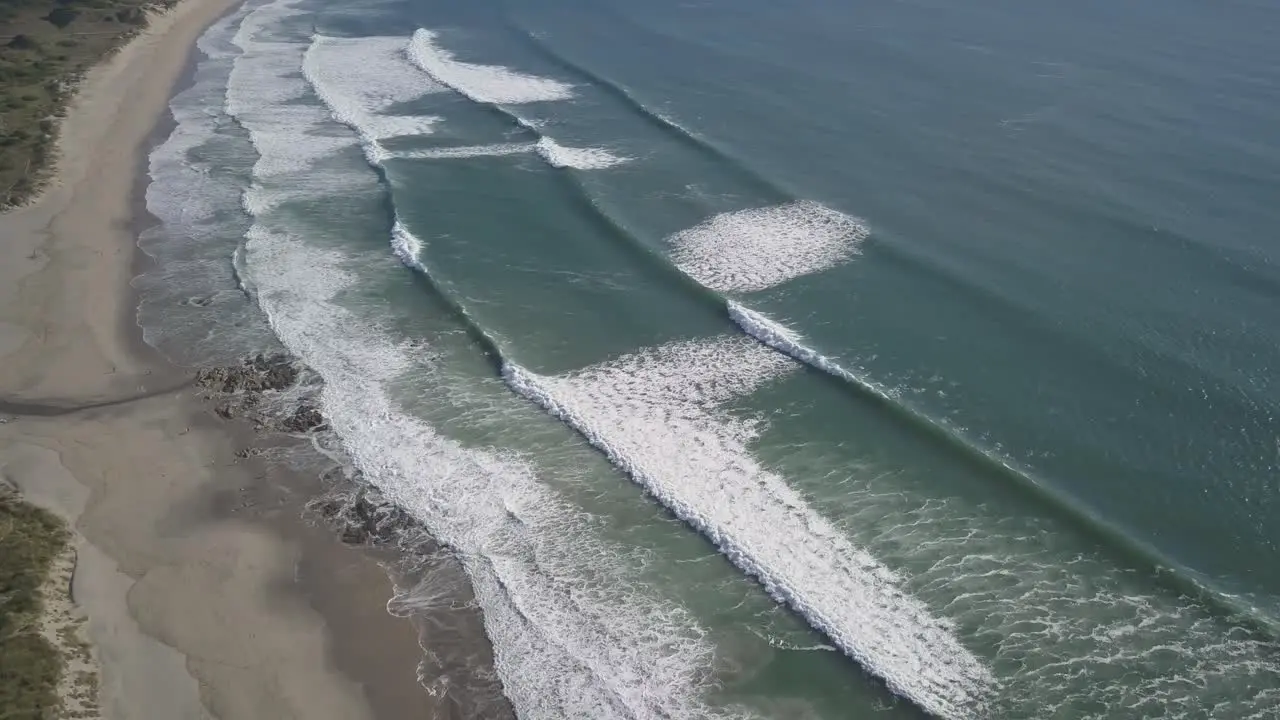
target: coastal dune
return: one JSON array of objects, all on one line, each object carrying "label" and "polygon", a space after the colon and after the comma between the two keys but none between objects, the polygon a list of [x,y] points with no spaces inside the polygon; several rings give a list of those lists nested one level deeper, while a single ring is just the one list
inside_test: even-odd
[{"label": "coastal dune", "polygon": [[[143,261],[134,242],[142,214],[138,178],[149,138],[181,78],[196,37],[238,0],[184,0],[87,75],[61,126],[58,167],[47,190],[33,203],[0,218],[0,478],[19,487],[28,500],[60,514],[73,529],[76,566],[70,590],[98,666],[102,718],[298,718],[430,717],[430,700],[413,673],[420,651],[413,625],[384,611],[393,587],[372,554],[341,548],[329,532],[302,522],[300,484],[317,483],[245,458],[243,449],[255,441],[251,428],[216,418],[192,386],[191,372],[174,367],[141,341],[131,281]],[[377,662],[346,668],[336,648],[359,650],[359,644],[378,647]],[[343,593],[342,599],[317,597],[317,593]]]}]

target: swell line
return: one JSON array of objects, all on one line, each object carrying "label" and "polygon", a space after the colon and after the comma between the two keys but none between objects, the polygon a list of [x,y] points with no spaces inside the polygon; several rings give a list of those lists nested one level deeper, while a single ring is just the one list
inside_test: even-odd
[{"label": "swell line", "polygon": [[[780,508],[761,499],[765,492],[751,483],[779,484],[781,480],[765,473],[753,473],[736,466],[724,470],[737,472],[740,480],[755,478],[741,488],[761,511],[781,515],[797,533],[814,533],[828,542],[827,555],[809,556],[798,550],[783,553],[811,573],[826,566],[839,577],[836,586],[857,588],[856,593],[834,597],[795,579],[808,577],[761,546],[758,536],[739,527],[722,527],[705,516],[706,507],[688,503],[688,495],[670,491],[669,479],[630,459],[625,449],[594,431],[590,423],[545,388],[541,378],[519,366],[503,349],[500,339],[490,334],[433,276],[422,258],[423,244],[398,220],[392,237],[395,254],[450,309],[485,353],[511,391],[564,422],[655,498],[667,510],[711,541],[722,555],[756,581],[776,600],[788,607],[869,673],[884,682],[890,691],[938,717],[957,720],[979,714],[997,682],[984,665],[961,644],[944,621],[934,619],[923,605],[898,589],[893,572],[843,539],[825,519],[811,515],[799,520],[793,515],[806,508],[799,496],[786,495]],[[921,645],[908,648],[892,642],[886,633],[903,632],[903,626],[915,629],[906,637]],[[690,281],[705,297],[714,298],[717,294]],[[893,609],[893,617],[885,617],[886,603]],[[755,344],[743,337],[748,347]]]},{"label": "swell line", "polygon": [[495,373],[500,375],[505,361],[499,338],[487,331],[454,296],[439,284],[422,259],[423,243],[396,216],[391,233],[391,250],[405,266],[413,271],[415,276],[433,297],[447,307],[455,320],[464,328],[468,337],[479,346]]},{"label": "swell line", "polygon": [[764,195],[782,198],[793,197],[793,193],[748,165],[713,141],[690,129],[663,113],[653,110],[620,83],[574,62],[560,53],[535,34],[507,19],[506,25],[531,48],[553,64],[569,73],[580,77],[607,94],[663,133],[706,157],[735,169]]},{"label": "swell line", "polygon": [[1192,570],[1168,559],[1152,546],[1133,537],[1108,522],[1086,505],[1053,487],[1031,470],[982,446],[955,429],[902,401],[890,390],[869,377],[850,370],[805,344],[800,336],[784,326],[736,301],[726,298],[725,306],[729,316],[748,336],[840,382],[843,387],[877,402],[896,417],[918,430],[922,430],[972,461],[1013,482],[1015,486],[1029,493],[1052,511],[1063,515],[1149,571],[1157,584],[1181,594],[1189,595],[1253,628],[1272,635],[1280,634],[1280,625],[1248,604],[1236,601],[1228,594],[1218,590]]},{"label": "swell line", "polygon": [[[377,136],[366,128],[352,114],[341,112],[323,86],[323,82],[314,71],[310,61],[318,45],[327,38],[315,33],[310,47],[304,53],[302,71],[303,78],[328,110],[331,117],[354,132],[369,166],[376,176],[391,215],[390,244],[392,251],[404,266],[416,271],[415,275],[432,298],[443,304],[464,329],[469,338],[480,348],[496,373],[501,371],[503,360],[498,339],[485,330],[453,296],[437,283],[422,261],[422,243],[402,222],[396,209],[394,188],[384,164],[390,156],[382,147]],[[520,121],[515,116],[494,105],[481,103],[494,111]],[[433,80],[447,87],[451,87],[433,76]],[[519,122],[523,126],[533,130],[530,124]]]},{"label": "swell line", "polygon": [[[752,338],[842,382],[856,393],[875,399],[913,426],[928,433],[982,466],[1014,481],[1016,485],[1102,539],[1145,566],[1163,584],[1176,591],[1189,594],[1270,633],[1280,634],[1280,622],[1261,616],[1249,605],[1233,600],[1189,568],[1174,563],[1152,547],[1112,525],[1082,503],[1057,490],[1026,468],[986,447],[918,409],[908,406],[873,379],[854,373],[799,342],[799,338],[784,327],[727,296],[704,286],[667,259],[667,268],[688,278],[705,299],[715,298],[723,306],[730,319]],[[785,197],[795,197],[719,146],[660,113],[652,111],[623,86],[567,58],[537,34],[518,24],[510,12],[503,16],[508,27],[544,57],[566,70],[589,80],[654,124],[717,160],[728,163],[763,186]],[[632,237],[593,201],[588,204],[593,211],[606,217],[619,236]],[[635,241],[651,256],[657,256],[646,243]]]}]

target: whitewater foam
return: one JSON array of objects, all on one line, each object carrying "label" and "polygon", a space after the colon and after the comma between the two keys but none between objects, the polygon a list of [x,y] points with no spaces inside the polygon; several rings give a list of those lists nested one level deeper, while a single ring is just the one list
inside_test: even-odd
[{"label": "whitewater foam", "polygon": [[[369,161],[376,166],[389,157],[413,159],[459,159],[535,152],[554,167],[590,170],[610,168],[630,160],[602,148],[578,148],[565,146],[544,135],[535,143],[505,143],[389,152],[380,141],[393,137],[431,134],[440,117],[386,114],[395,105],[450,88],[475,101],[496,105],[512,105],[538,101],[563,100],[572,96],[572,87],[554,80],[529,75],[502,67],[459,62],[435,43],[436,34],[421,29],[408,41],[394,37],[337,38],[316,34],[302,61],[303,75],[335,119],[356,131]],[[518,125],[538,135],[541,123],[508,113]]]},{"label": "whitewater foam", "polygon": [[869,231],[858,219],[811,201],[799,201],[782,205],[723,213],[671,237],[672,257],[681,270],[705,286],[721,292],[749,292],[767,289],[800,276],[824,270],[847,260],[858,251],[858,247]]},{"label": "whitewater foam", "polygon": [[790,360],[748,338],[736,337],[674,343],[557,377],[540,376],[510,363],[503,370],[509,386],[569,423],[681,519],[705,534],[733,563],[759,580],[771,595],[793,608],[872,674],[882,678],[893,691],[942,718],[964,718],[979,713],[994,680],[988,671],[922,603],[901,591],[899,576],[855,545],[778,476],[758,464],[747,446],[757,436],[760,419],[735,416],[722,409],[725,402],[749,393],[796,367]]},{"label": "whitewater foam", "polygon": [[430,93],[442,92],[445,88],[424,75],[405,58],[407,39],[394,37],[335,38],[316,34],[304,56],[302,70],[305,78],[336,120],[354,129],[365,143],[377,147],[378,141],[393,137],[430,134],[439,118],[432,116],[398,115],[387,113],[396,105],[414,100]]},{"label": "whitewater foam", "polygon": [[407,266],[425,272],[425,268],[420,259],[423,244],[420,239],[408,230],[398,218],[394,222],[392,230],[392,240],[391,244],[393,252],[400,261]]},{"label": "whitewater foam", "polygon": [[561,145],[549,137],[544,136],[536,143],[536,151],[545,160],[554,167],[579,169],[584,170],[605,169],[628,162],[630,158],[616,155],[604,148],[574,148]]},{"label": "whitewater foam", "polygon": [[499,144],[445,147],[420,150],[403,151],[394,154],[394,157],[410,159],[465,159],[492,156],[504,156],[520,154],[531,152],[535,149],[535,143],[499,143]]},{"label": "whitewater foam", "polygon": [[[309,87],[299,76],[306,46],[274,35],[275,29],[297,14],[293,3],[272,3],[261,5],[245,17],[231,41],[242,53],[234,59],[231,81],[227,88],[225,110],[243,124],[254,123],[253,143],[260,156],[254,167],[255,178],[261,181],[279,175],[296,176],[315,168],[316,162],[353,145],[353,138],[323,133],[316,120],[328,118],[326,112],[305,101]],[[283,191],[294,197],[306,197],[309,192],[324,190],[320,178],[312,174],[306,176],[308,187],[298,187],[296,181]],[[302,127],[313,130],[305,134],[298,132]],[[269,203],[268,199],[259,197],[258,202]]]},{"label": "whitewater foam", "polygon": [[[536,469],[520,457],[492,449],[465,447],[399,406],[387,388],[410,373],[429,388],[442,383],[420,343],[400,342],[386,335],[377,321],[338,301],[372,269],[393,270],[334,249],[333,222],[324,203],[312,203],[307,213],[290,213],[268,198],[280,184],[304,183],[313,171],[302,159],[324,160],[314,152],[296,150],[330,122],[324,108],[298,111],[306,81],[297,76],[310,39],[269,32],[294,14],[298,3],[278,2],[257,9],[247,17],[234,41],[243,51],[234,64],[228,89],[231,107],[260,155],[244,205],[256,214],[245,245],[244,265],[271,326],[286,347],[324,379],[320,402],[346,453],[368,481],[423,523],[434,537],[454,550],[471,579],[505,692],[522,718],[617,718],[728,717],[702,704],[712,652],[696,622],[682,607],[657,597],[637,583],[627,582],[628,552],[599,537],[589,516],[571,507],[539,479]],[[328,169],[331,184],[311,187],[312,201],[378,188],[378,180],[364,165]],[[397,222],[391,241],[402,261],[420,268],[420,243]]]},{"label": "whitewater foam", "polygon": [[[971,637],[989,647],[989,664],[1004,680],[987,716],[992,718],[1065,717],[1077,718],[1150,717],[1189,720],[1210,717],[1271,718],[1280,696],[1280,648],[1274,640],[1246,630],[1182,594],[1152,588],[1150,575],[1116,565],[1115,558],[1089,539],[1079,539],[1034,514],[985,494],[970,498],[937,493],[937,477],[916,476],[892,461],[863,468],[842,468],[839,498],[827,497],[844,525],[880,557],[911,568],[910,587],[915,594],[930,598]],[[808,445],[803,453],[823,451]]]},{"label": "whitewater foam", "polygon": [[552,79],[531,75],[500,66],[468,63],[457,60],[452,53],[437,45],[438,33],[419,28],[414,34],[409,46],[408,57],[420,68],[440,83],[477,102],[498,105],[510,105],[570,99],[574,94],[571,85]]},{"label": "whitewater foam", "polygon": [[[326,379],[321,401],[347,452],[372,483],[426,524],[435,537],[457,551],[475,586],[507,693],[523,717],[661,717],[664,713],[696,713],[687,692],[710,651],[688,632],[689,621],[682,610],[629,594],[620,597],[605,584],[591,583],[572,570],[577,558],[589,551],[595,560],[622,552],[580,535],[574,512],[541,486],[531,468],[516,457],[464,447],[439,435],[431,426],[399,410],[384,388],[412,368],[416,346],[394,344],[375,332],[357,330],[368,324],[334,304],[333,297],[356,281],[341,268],[346,258],[319,252],[293,237],[256,228],[251,232],[250,261],[260,288],[260,298],[283,342]],[[679,662],[653,662],[672,643],[679,649]]]},{"label": "whitewater foam", "polygon": [[237,213],[244,174],[255,155],[230,118],[215,109],[223,103],[227,78],[235,52],[229,41],[248,8],[241,8],[215,22],[196,42],[199,53],[191,84],[175,95],[168,104],[175,124],[166,138],[149,153],[148,170],[151,181],[144,192],[148,211],[161,222],[139,234],[138,246],[154,260],[133,282],[139,293],[138,322],[147,341],[181,364],[236,362],[246,350],[268,348],[275,341],[257,309],[237,286],[233,271],[226,261],[229,249],[237,246],[248,222]]}]

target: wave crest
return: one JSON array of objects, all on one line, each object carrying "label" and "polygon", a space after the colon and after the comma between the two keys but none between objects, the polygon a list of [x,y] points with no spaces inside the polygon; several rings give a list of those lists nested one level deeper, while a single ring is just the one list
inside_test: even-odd
[{"label": "wave crest", "polygon": [[573,86],[556,80],[523,73],[502,66],[476,64],[459,61],[448,51],[437,44],[438,33],[424,29],[417,29],[409,45],[408,57],[420,68],[434,79],[476,102],[498,105],[510,105],[570,99],[573,95]]}]

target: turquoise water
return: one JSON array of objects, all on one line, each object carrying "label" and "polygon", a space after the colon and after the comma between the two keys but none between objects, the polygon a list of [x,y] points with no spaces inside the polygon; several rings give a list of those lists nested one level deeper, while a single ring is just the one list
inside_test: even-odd
[{"label": "turquoise water", "polygon": [[142,322],[153,342],[197,362],[228,348],[280,342],[324,377],[323,406],[351,463],[458,555],[472,583],[503,692],[521,718],[1273,717],[1280,702],[1280,526],[1277,522],[1277,259],[1280,75],[1271,41],[1280,13],[1265,4],[1083,3],[878,4],[572,0],[354,3],[252,1],[203,37],[194,84],[173,100],[177,129],[153,154],[149,206],[164,224],[142,243],[169,271],[144,277]]}]

